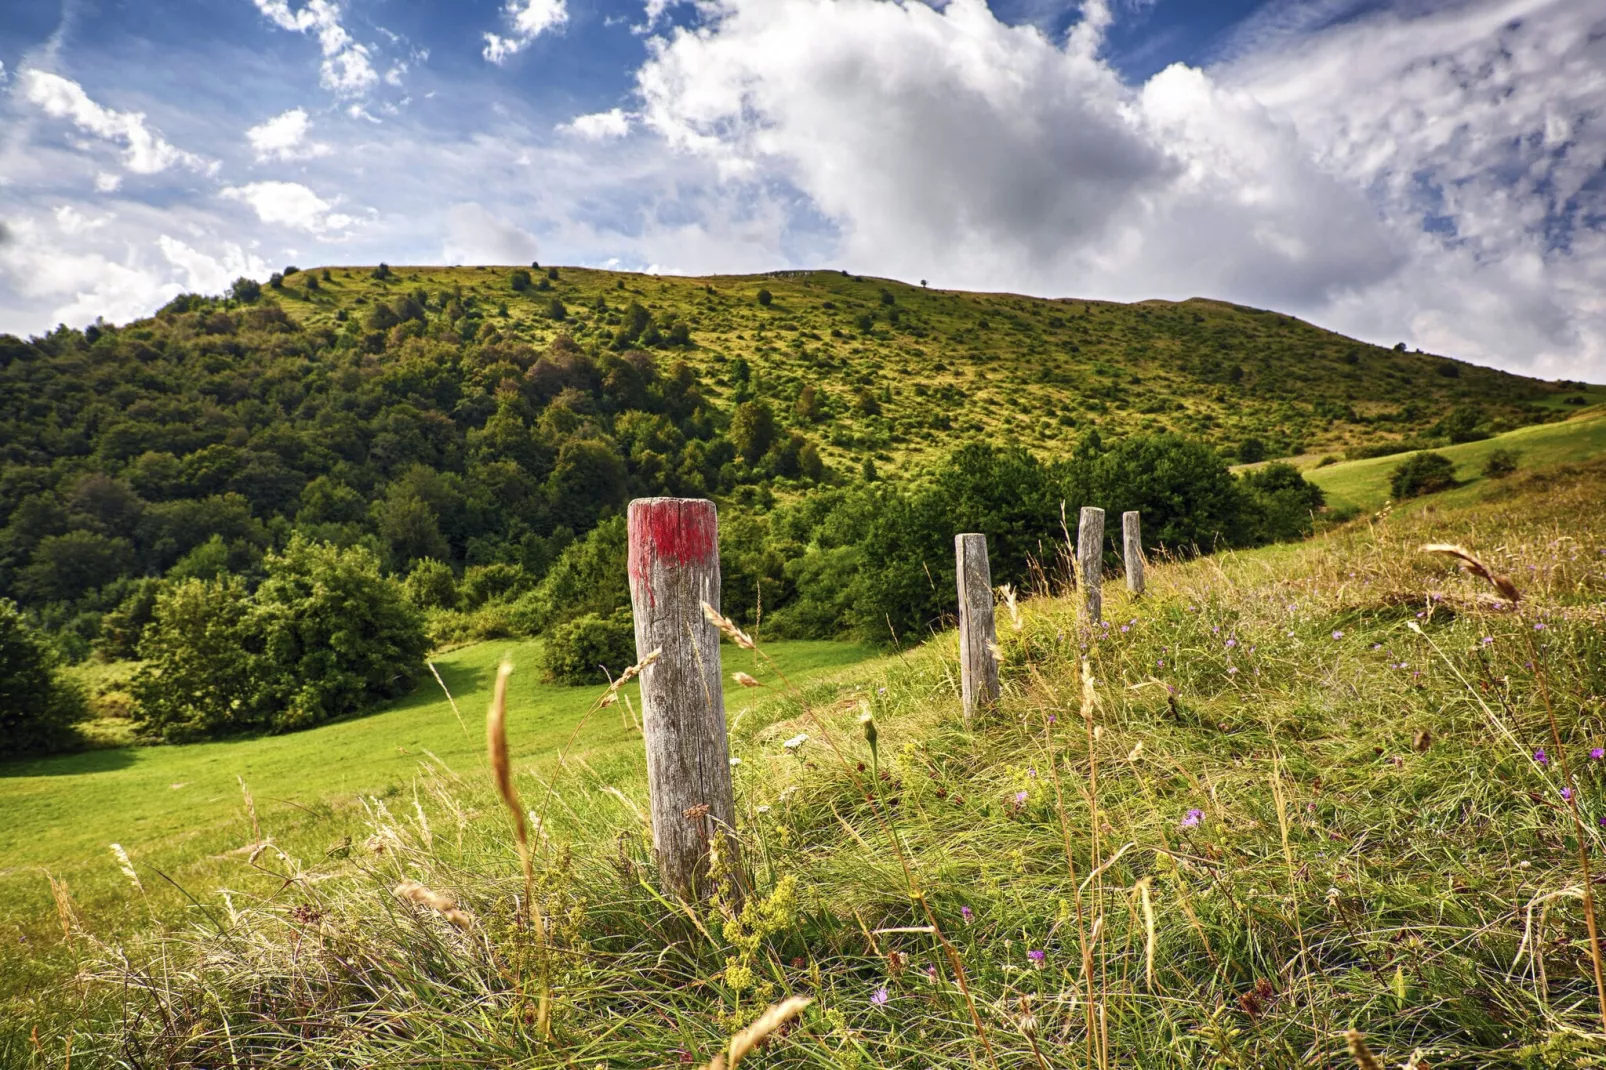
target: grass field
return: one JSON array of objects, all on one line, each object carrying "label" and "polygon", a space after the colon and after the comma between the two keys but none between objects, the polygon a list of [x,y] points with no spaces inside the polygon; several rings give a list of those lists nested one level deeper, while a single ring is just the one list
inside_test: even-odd
[{"label": "grass field", "polygon": [[[1448,446],[1435,450],[1456,462],[1456,479],[1472,486],[1485,482],[1480,472],[1489,455],[1497,449],[1514,449],[1521,454],[1520,464],[1526,468],[1539,468],[1582,461],[1606,454],[1606,409],[1594,408],[1562,422],[1529,426],[1480,441]],[[1391,473],[1410,453],[1345,462],[1304,471],[1307,478],[1326,491],[1329,506],[1337,510],[1376,510],[1390,498],[1389,482]],[[1439,496],[1437,500],[1453,503],[1465,499],[1468,487]]]},{"label": "grass field", "polygon": [[[1034,598],[998,615],[1006,694],[999,709],[966,726],[958,714],[955,640],[849,666],[862,652],[796,643],[768,649],[782,667],[821,674],[742,713],[745,691],[730,697],[744,909],[728,898],[676,905],[657,886],[640,809],[645,799],[639,751],[619,724],[600,728],[556,779],[529,742],[542,722],[548,755],[579,707],[523,693],[517,786],[531,810],[553,802],[534,853],[540,936],[523,919],[524,886],[507,819],[478,759],[480,695],[464,703],[469,738],[434,700],[430,737],[451,750],[455,774],[415,755],[374,756],[406,740],[375,731],[368,746],[328,752],[376,762],[379,798],[314,814],[257,799],[264,832],[285,850],[249,858],[250,823],[217,776],[217,842],[131,849],[146,892],[129,887],[94,833],[116,821],[98,806],[73,833],[104,859],[86,896],[74,884],[56,912],[47,896],[8,909],[28,947],[6,964],[13,986],[0,1065],[72,1066],[348,1066],[649,1067],[703,1064],[771,1001],[795,993],[815,1001],[752,1067],[1234,1068],[1350,1067],[1344,1030],[1366,1032],[1383,1065],[1546,1070],[1603,1065],[1606,1038],[1580,896],[1606,866],[1606,681],[1606,461],[1524,472],[1290,545],[1153,566],[1144,599],[1107,587],[1104,625],[1088,626],[1069,597]],[[1426,541],[1465,542],[1522,588],[1520,604],[1416,548]],[[152,873],[161,849],[183,855],[211,916],[185,904]],[[461,928],[393,893],[403,880],[427,884],[468,911]],[[499,651],[480,646],[449,667],[482,684]],[[416,715],[424,704],[305,734],[305,739]]]},{"label": "grass field", "polygon": [[[407,792],[423,765],[441,764],[467,776],[482,777],[485,767],[484,714],[497,664],[504,655],[525,668],[510,680],[510,755],[524,769],[548,768],[600,690],[540,684],[537,642],[484,642],[441,655],[435,663],[462,712],[461,723],[432,678],[411,696],[384,711],[298,733],[224,742],[105,749],[0,765],[0,998],[30,998],[29,983],[57,973],[62,963],[33,953],[56,929],[46,872],[67,882],[95,933],[108,938],[141,926],[152,916],[175,923],[198,916],[183,892],[150,873],[159,871],[215,911],[221,886],[245,892],[272,885],[274,878],[247,865],[239,848],[255,841],[240,782],[249,787],[262,831],[284,849],[319,856],[362,827],[366,814],[359,797],[409,801]],[[592,718],[576,740],[575,750],[589,765],[630,764],[641,744],[624,704]],[[845,643],[798,641],[773,644],[800,681],[828,677],[871,655],[871,651]],[[120,843],[146,875],[149,914],[127,914],[127,884],[108,848]],[[769,680],[773,672],[727,649],[728,664]],[[729,704],[733,720],[763,694],[733,689]]]}]

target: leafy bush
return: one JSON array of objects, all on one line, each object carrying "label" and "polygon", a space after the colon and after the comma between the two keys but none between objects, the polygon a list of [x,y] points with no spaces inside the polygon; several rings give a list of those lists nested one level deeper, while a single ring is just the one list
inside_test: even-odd
[{"label": "leafy bush", "polygon": [[770,306],[773,300],[773,296],[771,292],[766,289],[761,288],[757,293],[757,301],[759,305],[766,307]]},{"label": "leafy bush", "polygon": [[513,291],[520,292],[527,290],[531,287],[531,276],[529,271],[524,269],[515,269],[510,275],[510,286]]},{"label": "leafy bush", "polygon": [[1255,542],[1266,542],[1302,538],[1311,534],[1314,528],[1314,514],[1325,505],[1325,494],[1320,488],[1306,480],[1296,467],[1284,462],[1274,462],[1259,470],[1246,473],[1242,478],[1242,483],[1249,496],[1251,506],[1249,519]]},{"label": "leafy bush", "polygon": [[547,681],[570,685],[604,683],[635,662],[635,642],[631,612],[627,608],[608,615],[586,614],[555,627],[549,632],[544,645],[544,674]]},{"label": "leafy bush", "polygon": [[367,709],[379,701],[406,693],[421,670],[427,643],[421,619],[405,598],[401,584],[380,575],[377,558],[365,548],[344,549],[297,536],[282,553],[266,558],[266,578],[253,596],[236,576],[179,582],[161,593],[139,651],[147,660],[131,686],[142,731],[171,740],[211,737],[250,729],[294,730]]},{"label": "leafy bush", "polygon": [[1501,479],[1514,473],[1519,467],[1520,455],[1519,451],[1507,448],[1500,448],[1493,451],[1486,459],[1482,472],[1484,477],[1494,479]]},{"label": "leafy bush", "polygon": [[1454,463],[1442,454],[1430,452],[1420,452],[1413,455],[1394,469],[1390,481],[1391,494],[1397,500],[1441,491],[1455,486]]},{"label": "leafy bush", "polygon": [[422,558],[415,561],[402,585],[409,603],[421,610],[456,608],[459,602],[459,593],[456,579],[449,565],[432,558]]},{"label": "leafy bush", "polygon": [[0,599],[0,758],[66,747],[77,740],[72,725],[87,716],[87,703],[81,689],[61,676],[50,643],[28,626],[14,602]]},{"label": "leafy bush", "polygon": [[229,293],[230,297],[242,303],[253,303],[260,299],[261,293],[261,285],[254,280],[244,277],[239,277],[231,285]]}]

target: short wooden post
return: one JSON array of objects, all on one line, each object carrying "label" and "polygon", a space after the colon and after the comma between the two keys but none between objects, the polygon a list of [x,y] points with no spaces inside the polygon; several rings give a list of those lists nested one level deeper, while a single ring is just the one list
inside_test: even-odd
[{"label": "short wooden post", "polygon": [[1126,511],[1122,515],[1124,557],[1127,588],[1133,595],[1140,595],[1144,592],[1145,582],[1145,564],[1141,542],[1140,513],[1136,511]]},{"label": "short wooden post", "polygon": [[720,607],[720,576],[716,508],[711,501],[700,499],[650,498],[631,501],[628,513],[628,566],[638,659],[660,649],[660,658],[641,673],[641,692],[653,844],[664,886],[687,898],[710,895],[714,889],[708,879],[710,851],[720,836],[722,852],[734,852],[734,805],[722,686],[719,630],[705,618],[701,604]]},{"label": "short wooden post", "polygon": [[1105,529],[1105,511],[1096,507],[1083,507],[1080,512],[1078,539],[1078,567],[1086,618],[1096,624],[1102,617],[1102,558]]},{"label": "short wooden post", "polygon": [[958,595],[962,701],[964,718],[968,724],[975,711],[995,704],[999,697],[999,671],[995,653],[996,639],[993,589],[985,534],[966,533],[955,535],[956,570]]}]

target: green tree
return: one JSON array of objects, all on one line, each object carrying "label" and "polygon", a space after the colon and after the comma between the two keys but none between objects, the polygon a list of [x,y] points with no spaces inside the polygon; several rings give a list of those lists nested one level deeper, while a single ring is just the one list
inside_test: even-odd
[{"label": "green tree", "polygon": [[543,653],[544,676],[548,681],[572,686],[605,683],[637,660],[631,610],[623,609],[608,615],[586,614],[553,627],[546,637]]},{"label": "green tree", "polygon": [[83,529],[46,537],[39,542],[33,553],[31,563],[22,571],[18,584],[18,590],[38,602],[74,599],[117,578],[131,568],[134,557],[132,544],[126,539],[110,537]]},{"label": "green tree", "polygon": [[1492,451],[1486,459],[1482,472],[1484,477],[1494,479],[1500,479],[1510,475],[1518,469],[1520,461],[1520,452],[1512,449],[1501,448]]},{"label": "green tree", "polygon": [[769,450],[775,439],[776,431],[774,415],[768,404],[762,401],[749,401],[738,405],[732,417],[728,435],[729,440],[744,460],[751,464],[757,464]]},{"label": "green tree", "polygon": [[404,590],[409,603],[420,610],[443,609],[455,609],[459,603],[459,595],[455,576],[450,566],[431,557],[416,560],[403,583]]},{"label": "green tree", "polygon": [[1391,495],[1397,500],[1433,493],[1452,488],[1456,485],[1454,463],[1442,454],[1430,452],[1420,452],[1412,455],[1394,469],[1390,478]]},{"label": "green tree", "polygon": [[141,733],[172,741],[207,738],[264,726],[267,715],[260,702],[256,672],[259,660],[248,592],[239,577],[226,576],[216,580],[189,580],[166,586],[157,596],[153,616],[139,644],[139,655],[145,662],[129,685]]},{"label": "green tree", "polygon": [[516,269],[510,273],[510,288],[516,292],[522,292],[529,289],[532,283],[530,272],[525,269]]},{"label": "green tree", "polygon": [[1325,505],[1325,494],[1319,487],[1305,479],[1297,468],[1285,462],[1273,462],[1260,469],[1246,473],[1241,481],[1249,496],[1249,524],[1253,533],[1253,541],[1259,543],[1300,538],[1310,535],[1314,528],[1314,514]]},{"label": "green tree", "polygon": [[32,752],[60,749],[77,741],[72,726],[87,716],[87,705],[82,690],[61,675],[50,643],[28,626],[15,603],[0,598],[0,757],[11,757]]},{"label": "green tree", "polygon": [[765,288],[761,288],[757,293],[757,301],[760,306],[768,307],[772,304],[773,298],[772,293]]},{"label": "green tree", "polygon": [[259,283],[246,277],[239,277],[231,284],[229,295],[233,299],[246,304],[254,303],[261,298],[261,287]]}]

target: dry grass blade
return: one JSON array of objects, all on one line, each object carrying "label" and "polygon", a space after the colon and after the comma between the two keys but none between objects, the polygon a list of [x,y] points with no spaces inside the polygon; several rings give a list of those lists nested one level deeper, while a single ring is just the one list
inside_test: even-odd
[{"label": "dry grass blade", "polygon": [[472,926],[473,920],[470,915],[458,908],[456,901],[450,896],[432,890],[418,882],[406,881],[397,885],[393,891],[397,897],[429,908],[435,911],[448,921],[460,928],[466,930]]},{"label": "dry grass blade", "polygon": [[718,1055],[706,1066],[704,1070],[733,1070],[755,1048],[778,1029],[797,1016],[813,1002],[812,998],[794,996],[773,1005],[748,1027],[732,1036],[727,1054]]},{"label": "dry grass blade", "polygon": [[1020,632],[1023,628],[1023,618],[1019,609],[1017,593],[1011,584],[1003,584],[997,590],[1003,599],[1009,614],[1013,631]]},{"label": "dry grass blade", "polygon": [[512,671],[512,665],[505,661],[499,666],[494,688],[493,697],[487,714],[487,739],[488,757],[497,790],[514,821],[516,839],[518,844],[527,884],[533,883],[530,872],[529,843],[527,823],[512,775],[508,751],[506,729],[506,697],[507,681]]},{"label": "dry grass blade", "polygon": [[738,671],[732,674],[732,678],[741,686],[747,688],[753,688],[766,686],[752,676],[744,672]]},{"label": "dry grass blade", "polygon": [[716,626],[725,636],[742,649],[753,650],[757,648],[754,640],[707,602],[702,602],[703,614],[708,621]]},{"label": "dry grass blade", "polygon": [[1486,580],[1511,602],[1518,602],[1521,597],[1519,590],[1509,577],[1494,572],[1477,557],[1465,548],[1452,544],[1435,544],[1424,544],[1419,548],[1419,552],[1439,554],[1455,557],[1462,563],[1463,569]]},{"label": "dry grass blade", "polygon": [[1355,1029],[1346,1030],[1345,1036],[1350,1052],[1360,1070],[1384,1070],[1383,1065],[1371,1051],[1365,1041],[1364,1035]]},{"label": "dry grass blade", "polygon": [[144,896],[145,890],[130,857],[124,848],[119,843],[111,843],[110,848],[123,874],[128,878],[135,890]]}]

